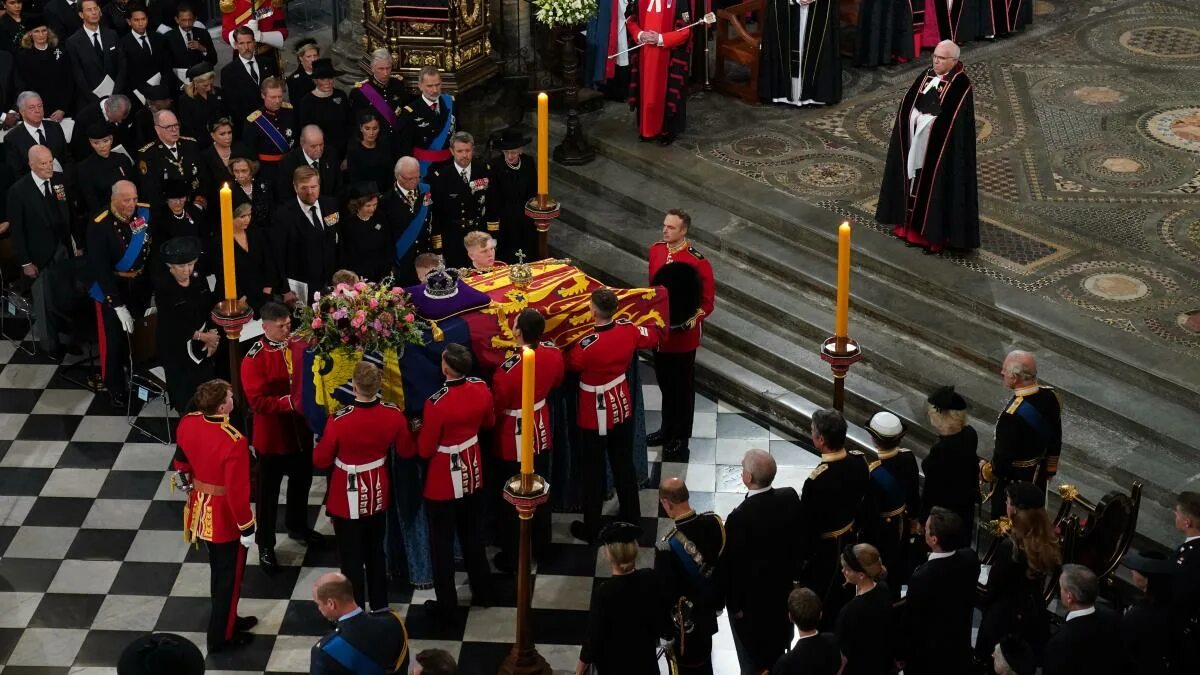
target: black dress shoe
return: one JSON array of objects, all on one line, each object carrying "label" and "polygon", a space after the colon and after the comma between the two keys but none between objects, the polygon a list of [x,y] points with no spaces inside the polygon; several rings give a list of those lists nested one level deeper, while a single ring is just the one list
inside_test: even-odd
[{"label": "black dress shoe", "polygon": [[258,624],[258,620],[257,617],[251,616],[242,617],[240,616],[235,619],[234,628],[236,632],[247,632]]},{"label": "black dress shoe", "polygon": [[663,446],[666,440],[661,429],[648,434],[646,441],[648,446]]},{"label": "black dress shoe", "polygon": [[427,615],[436,622],[441,623],[453,623],[454,619],[454,614],[453,609],[433,599],[429,599],[424,602],[423,606]]},{"label": "black dress shoe", "polygon": [[288,538],[299,541],[307,545],[319,547],[325,545],[325,536],[311,529],[304,532],[288,532]]},{"label": "black dress shoe", "polygon": [[246,646],[253,642],[254,638],[253,634],[245,632],[235,631],[233,637],[229,640],[216,644],[210,644],[208,650],[210,654],[225,652]]},{"label": "black dress shoe", "polygon": [[492,561],[497,570],[501,573],[507,576],[513,575],[515,571],[515,563],[512,556],[506,552],[502,550],[493,557]]},{"label": "black dress shoe", "polygon": [[123,410],[127,408],[128,402],[128,396],[127,392],[121,391],[110,391],[110,400],[112,408]]},{"label": "black dress shoe", "polygon": [[575,538],[589,544],[593,543],[594,538],[594,534],[588,529],[583,521],[573,521],[570,525],[569,530],[571,535]]},{"label": "black dress shoe", "polygon": [[273,548],[260,548],[259,555],[260,567],[269,574],[274,574],[280,571],[281,567],[276,558]]},{"label": "black dress shoe", "polygon": [[667,146],[671,145],[674,141],[676,137],[674,133],[663,133],[657,137],[656,141],[659,145],[663,146]]},{"label": "black dress shoe", "polygon": [[687,458],[689,454],[689,448],[687,443],[683,441],[673,441],[663,446],[662,459],[668,461],[674,461]]}]

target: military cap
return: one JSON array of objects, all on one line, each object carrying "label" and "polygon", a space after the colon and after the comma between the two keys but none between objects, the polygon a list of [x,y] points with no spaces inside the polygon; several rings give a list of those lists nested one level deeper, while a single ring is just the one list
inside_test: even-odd
[{"label": "military cap", "polygon": [[1156,551],[1141,551],[1133,550],[1126,554],[1121,561],[1122,565],[1132,570],[1137,571],[1146,576],[1161,576],[1174,575],[1175,567],[1165,555]]},{"label": "military cap", "polygon": [[965,410],[967,406],[965,399],[956,392],[953,385],[946,385],[935,390],[927,399],[928,403],[939,410]]},{"label": "military cap", "polygon": [[884,441],[897,440],[905,434],[905,429],[900,419],[891,412],[882,411],[875,414],[869,422],[867,428],[872,437],[877,440]]},{"label": "military cap", "polygon": [[197,260],[201,251],[200,240],[193,236],[182,236],[169,239],[160,246],[163,262],[170,265],[177,265],[186,264]]},{"label": "military cap", "polygon": [[118,675],[202,675],[205,671],[204,656],[197,646],[182,636],[169,633],[153,633],[138,638],[129,644],[120,655],[117,666]]},{"label": "military cap", "polygon": [[1045,495],[1042,489],[1033,483],[1027,482],[1016,482],[1009,485],[1006,490],[1007,497],[1011,500],[1014,507],[1018,509],[1022,509],[1041,508],[1045,506]]},{"label": "military cap", "polygon": [[618,543],[632,543],[637,541],[642,532],[642,528],[637,525],[621,521],[616,521],[607,525],[599,531],[598,542],[603,545]]}]

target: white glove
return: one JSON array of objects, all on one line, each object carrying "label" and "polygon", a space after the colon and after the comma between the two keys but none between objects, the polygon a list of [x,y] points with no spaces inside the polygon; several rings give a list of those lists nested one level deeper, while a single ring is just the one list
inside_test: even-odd
[{"label": "white glove", "polygon": [[132,316],[127,307],[123,306],[116,306],[115,311],[125,332],[132,334],[134,331],[135,324]]},{"label": "white glove", "polygon": [[281,31],[274,31],[262,32],[256,31],[256,40],[261,43],[269,45],[278,48],[283,48],[284,44],[284,39]]},{"label": "white glove", "polygon": [[255,539],[253,534],[240,536],[240,542],[242,546],[248,549],[254,544]]}]

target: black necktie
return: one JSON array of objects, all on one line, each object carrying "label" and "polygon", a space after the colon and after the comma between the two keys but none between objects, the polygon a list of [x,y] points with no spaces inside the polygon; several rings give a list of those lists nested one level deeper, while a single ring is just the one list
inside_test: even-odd
[{"label": "black necktie", "polygon": [[310,208],[310,213],[312,222],[314,227],[318,230],[323,230],[322,223],[318,211],[317,207],[315,205]]},{"label": "black necktie", "polygon": [[190,31],[186,31],[185,34],[185,43],[189,43],[192,42],[192,35]]},{"label": "black necktie", "polygon": [[44,196],[47,201],[53,201],[53,197],[49,180],[45,180],[47,181],[43,181],[43,188]]},{"label": "black necktie", "polygon": [[311,163],[311,167],[315,170],[320,171],[319,160],[315,160]]},{"label": "black necktie", "polygon": [[152,55],[152,51],[148,42],[146,36],[142,36],[140,39],[142,47],[147,54],[148,55]]},{"label": "black necktie", "polygon": [[168,149],[171,154],[173,160],[178,161],[179,157],[178,156],[178,152],[177,147],[170,147]]},{"label": "black necktie", "polygon": [[93,33],[93,46],[98,58],[103,59],[103,49],[100,40],[99,35],[99,31],[95,32],[97,33]]},{"label": "black necktie", "polygon": [[251,60],[248,65],[249,65],[250,74],[255,83],[259,83],[259,77],[254,60]]},{"label": "black necktie", "polygon": [[42,128],[37,128],[38,144],[46,147],[48,145]]}]

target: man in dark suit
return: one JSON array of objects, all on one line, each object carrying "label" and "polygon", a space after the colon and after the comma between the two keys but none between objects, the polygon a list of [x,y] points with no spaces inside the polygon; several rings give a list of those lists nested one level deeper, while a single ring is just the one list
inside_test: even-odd
[{"label": "man in dark suit", "polygon": [[1090,569],[1078,564],[1065,564],[1059,579],[1061,605],[1068,610],[1063,627],[1047,642],[1043,666],[1043,675],[1118,675],[1122,670],[1123,659],[1119,617],[1113,610],[1095,605],[1099,591],[1099,580]]},{"label": "man in dark suit", "polygon": [[414,157],[401,157],[395,166],[395,184],[382,196],[381,204],[386,222],[391,231],[395,249],[394,258],[395,281],[402,286],[410,286],[419,283],[415,268],[416,256],[430,248],[432,200],[428,185],[421,182],[419,163]]},{"label": "man in dark suit", "polygon": [[382,673],[408,673],[409,659],[408,635],[403,621],[398,612],[384,609],[367,613],[355,602],[353,585],[342,573],[332,572],[320,576],[314,584],[312,596],[322,616],[337,625],[334,631],[321,639],[311,650],[309,672],[313,675],[341,675],[345,673],[377,672]]},{"label": "man in dark suit", "polygon": [[17,107],[21,122],[10,130],[4,139],[4,146],[7,152],[7,163],[14,176],[20,175],[28,168],[28,149],[35,145],[45,145],[59,161],[60,166],[64,167],[70,162],[66,138],[62,128],[55,122],[44,118],[44,111],[42,99],[36,92],[28,91],[18,95]]},{"label": "man in dark suit", "polygon": [[1186,539],[1178,546],[1173,557],[1175,572],[1173,576],[1171,600],[1171,619],[1173,631],[1173,674],[1200,672],[1200,493],[1186,491],[1181,493],[1176,502],[1175,513],[1175,526]]},{"label": "man in dark suit", "polygon": [[787,596],[798,578],[800,557],[796,547],[801,501],[793,488],[772,488],[777,469],[776,461],[765,450],[749,450],[742,460],[742,480],[747,489],[747,497],[730,514],[725,524],[726,544],[718,568],[742,674],[757,674],[771,667],[788,646],[793,632],[787,616]]},{"label": "man in dark suit", "polygon": [[291,181],[294,170],[302,166],[308,166],[318,171],[322,193],[331,196],[339,195],[341,188],[342,176],[338,158],[330,156],[321,128],[315,125],[306,125],[300,132],[298,145],[281,161],[276,179],[276,193],[278,201],[285,201],[296,195]]},{"label": "man in dark suit", "polygon": [[339,235],[339,214],[336,199],[322,196],[319,174],[310,167],[299,167],[293,173],[293,188],[296,196],[281,202],[273,212],[269,238],[277,253],[281,258],[279,267],[287,277],[307,284],[307,298],[315,291],[323,291],[331,282],[332,275],[337,269],[336,253]]},{"label": "man in dark suit", "polygon": [[75,129],[70,146],[73,158],[87,157],[91,151],[85,131],[98,122],[112,126],[113,136],[113,148],[120,146],[129,154],[132,161],[137,149],[136,140],[131,121],[131,102],[125,95],[113,94],[89,105],[78,111],[75,116]]},{"label": "man in dark suit", "polygon": [[137,98],[144,104],[146,100],[146,89],[152,86],[164,85],[168,82],[169,72],[165,40],[149,27],[149,15],[144,7],[135,5],[128,8],[128,30],[118,39],[118,53],[123,65],[126,76],[124,94]]},{"label": "man in dark suit", "polygon": [[71,255],[70,217],[67,194],[62,175],[53,170],[54,157],[49,149],[39,144],[27,150],[27,172],[8,189],[8,214],[15,252],[24,276],[32,280],[34,333],[43,349],[55,355],[62,349],[55,321],[54,304],[56,276],[56,267]]},{"label": "man in dark suit", "polygon": [[233,120],[244,133],[245,120],[262,102],[261,84],[266,78],[279,76],[278,69],[273,61],[257,54],[258,44],[255,40],[253,30],[245,26],[241,26],[234,31],[236,53],[231,61],[221,69],[220,80],[224,97]]},{"label": "man in dark suit", "polygon": [[967,548],[956,550],[948,542],[958,541],[962,527],[961,518],[948,509],[933,507],[925,523],[925,540],[931,551],[926,562],[918,567],[911,576],[907,594],[903,602],[902,638],[897,647],[899,658],[905,662],[904,671],[907,675],[958,675],[971,672],[973,665],[971,638],[972,618],[980,565],[974,550]]},{"label": "man in dark suit", "polygon": [[[457,132],[449,140],[453,159],[433,166],[427,180],[434,198],[434,221],[435,251],[444,256],[447,267],[470,267],[471,265],[462,242],[467,233],[473,231],[493,231],[499,226],[495,216],[488,208],[488,196],[490,185],[490,165],[484,160],[473,158],[474,139],[468,132]],[[442,248],[437,246],[439,235]]]},{"label": "man in dark suit", "polygon": [[72,35],[81,29],[82,22],[78,9],[78,0],[51,0],[45,7],[46,18],[50,29],[54,32],[60,42],[64,42]]},{"label": "man in dark suit", "polygon": [[118,34],[110,28],[100,26],[101,12],[98,0],[79,0],[78,9],[83,28],[66,40],[66,51],[75,74],[78,102],[81,107],[98,100],[104,93],[97,91],[107,78],[113,83],[109,93],[123,91],[125,87],[122,63],[117,50]]},{"label": "man in dark suit", "polygon": [[169,55],[169,66],[174,81],[170,91],[176,92],[185,79],[187,69],[201,62],[206,62],[213,66],[217,65],[218,55],[211,37],[206,30],[194,29],[195,13],[189,4],[181,3],[176,6],[174,18],[175,27],[163,34]]}]

